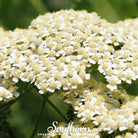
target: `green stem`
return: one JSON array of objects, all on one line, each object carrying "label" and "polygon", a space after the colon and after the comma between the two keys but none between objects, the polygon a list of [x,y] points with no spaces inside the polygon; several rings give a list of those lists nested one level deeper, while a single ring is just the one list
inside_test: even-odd
[{"label": "green stem", "polygon": [[15,99],[10,101],[4,106],[2,106],[4,107],[0,109],[0,112],[2,112],[8,108],[9,108],[15,103],[22,97],[27,93],[33,89],[33,87],[31,87],[31,88],[20,94],[19,97],[18,97]]},{"label": "green stem", "polygon": [[39,115],[34,128],[30,138],[34,138],[36,132],[41,118],[42,114],[43,113],[46,102],[47,99],[44,97],[43,101]]},{"label": "green stem", "polygon": [[68,121],[66,118],[58,108],[47,98],[47,101],[58,113],[67,123]]},{"label": "green stem", "polygon": [[[67,120],[66,118],[60,110],[47,98],[51,95],[48,96],[44,95],[41,96],[44,97],[45,97],[47,101],[57,112],[66,122],[68,122],[68,118]],[[39,90],[34,86],[34,87],[36,90],[37,91]]]}]

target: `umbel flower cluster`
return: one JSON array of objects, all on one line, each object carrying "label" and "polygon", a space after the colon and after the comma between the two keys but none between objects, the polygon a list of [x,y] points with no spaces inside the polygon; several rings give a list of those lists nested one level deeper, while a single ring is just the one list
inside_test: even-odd
[{"label": "umbel flower cluster", "polygon": [[[18,81],[29,82],[36,86],[40,94],[53,93],[57,90],[60,90],[60,95],[64,102],[72,106],[77,117],[74,121],[74,125],[77,127],[83,125],[90,128],[91,132],[63,133],[50,132],[49,137],[57,135],[61,135],[61,137],[94,137],[98,138],[104,135],[114,135],[118,138],[123,137],[127,138],[131,137],[138,138],[138,97],[129,95],[125,89],[126,88],[121,87],[124,83],[129,85],[138,80],[138,18],[134,19],[129,19],[115,23],[110,23],[105,20],[100,18],[96,13],[88,13],[85,11],[63,10],[53,13],[46,13],[45,15],[41,15],[34,19],[28,29],[16,29],[13,31],[5,31],[0,27],[0,100],[5,101],[14,97],[18,97],[19,93],[17,92],[18,88],[16,85]],[[104,76],[106,82],[99,82],[93,78],[92,74],[95,70]]]}]

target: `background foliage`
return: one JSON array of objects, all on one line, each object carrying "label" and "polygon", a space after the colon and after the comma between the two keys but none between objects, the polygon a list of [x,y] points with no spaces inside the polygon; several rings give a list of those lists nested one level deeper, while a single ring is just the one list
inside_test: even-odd
[{"label": "background foliage", "polygon": [[[106,19],[111,22],[116,22],[119,20],[123,20],[127,18],[134,18],[138,16],[138,0],[0,0],[0,26],[7,30],[13,30],[17,27],[22,28],[27,28],[30,23],[32,19],[36,18],[39,14],[43,14],[47,12],[58,11],[56,10],[64,9],[68,9],[72,8],[78,10],[84,9],[90,12],[96,11],[101,17]],[[12,137],[17,137],[26,138],[30,137],[39,114],[42,103],[42,97],[34,90],[32,90],[24,96],[17,102],[13,105],[12,106],[11,110],[7,119],[10,123],[10,128],[13,133],[12,132]],[[46,132],[47,127],[51,125],[53,121],[64,121],[59,114],[55,111],[53,107],[47,103],[46,104],[45,109],[43,114],[41,117],[37,132],[39,133]],[[64,114],[66,114],[69,107],[64,104],[63,103],[57,96],[55,93],[54,95],[50,97],[50,99],[57,108]],[[0,126],[0,137],[7,137],[7,135],[5,131],[4,133],[2,126]],[[20,89],[24,87],[24,85],[20,85]],[[37,134],[36,132],[36,136],[36,137],[40,137]],[[2,117],[1,113],[0,117]]]}]

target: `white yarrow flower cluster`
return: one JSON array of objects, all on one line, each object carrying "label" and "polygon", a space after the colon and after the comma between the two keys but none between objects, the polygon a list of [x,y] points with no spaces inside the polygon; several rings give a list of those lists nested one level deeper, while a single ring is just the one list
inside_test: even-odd
[{"label": "white yarrow flower cluster", "polygon": [[[124,90],[120,89],[123,84],[127,84],[129,85],[138,80],[138,18],[134,19],[129,19],[115,23],[110,23],[105,20],[100,18],[96,13],[88,13],[85,11],[63,10],[53,13],[46,13],[45,15],[41,15],[34,19],[28,29],[16,29],[13,31],[5,31],[0,27],[0,101],[5,101],[13,97],[17,97],[18,96],[16,84],[20,81],[29,82],[36,86],[40,94],[53,93],[57,90],[60,90],[60,95],[63,99],[65,103],[70,104],[73,108],[78,120],[78,124],[80,125],[84,124],[92,127],[92,136],[98,138],[105,132],[110,135],[115,132],[119,132],[122,136],[127,137],[132,136],[137,137],[138,129],[137,125],[138,121],[137,97],[131,96]],[[92,78],[95,71],[99,72],[105,77],[106,83],[98,82]],[[60,137],[70,137],[69,135],[63,133]],[[72,134],[72,137],[76,137],[81,136],[76,134]],[[125,134],[126,130],[129,132]]]}]

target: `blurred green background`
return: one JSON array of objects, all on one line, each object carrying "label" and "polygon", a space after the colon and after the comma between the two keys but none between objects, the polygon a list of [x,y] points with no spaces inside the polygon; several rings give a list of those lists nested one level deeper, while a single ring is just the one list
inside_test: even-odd
[{"label": "blurred green background", "polygon": [[[106,19],[111,22],[116,22],[119,20],[123,20],[127,18],[136,18],[138,15],[138,0],[0,0],[0,26],[1,26],[6,30],[13,30],[17,27],[22,28],[27,28],[31,21],[39,15],[48,12],[56,11],[62,9],[74,9],[79,10],[84,9],[90,12],[96,11],[101,17]],[[27,94],[12,106],[10,116],[9,114],[8,121],[10,122],[10,126],[13,133],[14,137],[21,138],[29,138],[33,129],[39,114],[42,103],[42,98],[38,93],[33,90]],[[45,132],[48,126],[51,126],[52,122],[56,120],[57,122],[63,121],[63,120],[57,112],[47,103],[46,104],[45,109],[40,121],[38,128],[38,133]],[[50,97],[51,100],[57,107],[59,109],[64,113],[62,114],[66,114],[68,107],[58,98],[56,94]],[[3,132],[0,131],[0,138],[4,136]],[[39,136],[35,135],[37,136],[35,137],[41,137]]]},{"label": "blurred green background", "polygon": [[85,9],[89,12],[96,11],[101,17],[106,19],[111,22],[115,22],[119,20],[123,20],[126,18],[134,18],[138,16],[138,0],[0,0],[0,25],[4,27],[6,29],[10,29],[12,30],[16,28],[16,27],[27,28],[27,27],[30,23],[32,19],[36,18],[39,14],[43,14],[47,12],[58,11],[56,10],[65,9],[71,9],[69,8],[77,9],[82,10],[80,9]]}]

